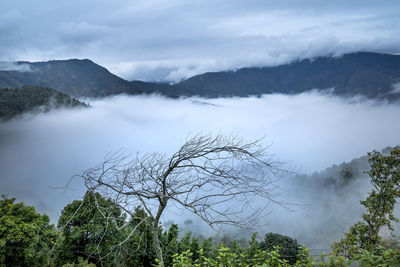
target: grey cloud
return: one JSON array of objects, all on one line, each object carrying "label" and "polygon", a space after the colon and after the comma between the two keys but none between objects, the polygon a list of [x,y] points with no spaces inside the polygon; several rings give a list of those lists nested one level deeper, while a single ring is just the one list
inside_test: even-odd
[{"label": "grey cloud", "polygon": [[129,79],[141,80],[157,82],[166,82],[164,81],[172,82],[178,80],[173,78],[168,78],[173,72],[178,70],[178,67],[174,67],[170,62],[147,61],[148,62],[133,63],[129,62],[125,63],[124,62],[114,65],[110,65],[110,71],[114,73],[119,73],[120,75]]},{"label": "grey cloud", "polygon": [[60,25],[58,30],[62,33],[62,40],[75,42],[79,44],[82,44],[87,42],[94,41],[111,33],[112,30],[113,29],[105,25],[100,25],[90,24],[84,21],[79,23],[63,23]]},{"label": "grey cloud", "polygon": [[20,24],[19,22],[24,19],[24,16],[18,10],[14,9],[10,9],[4,13],[0,13],[0,20],[1,24],[0,25],[0,29],[4,30],[7,28],[11,28],[14,26],[19,26]]},{"label": "grey cloud", "polygon": [[164,80],[177,80],[208,71],[217,71],[249,66],[262,66],[288,62],[297,58],[364,50],[383,52],[399,53],[400,35],[400,9],[395,1],[366,2],[356,1],[349,3],[342,1],[321,5],[315,1],[303,1],[299,2],[287,1],[251,1],[246,3],[238,1],[168,1],[134,1],[130,2],[122,1],[105,2],[91,1],[68,1],[56,2],[43,0],[35,3],[28,1],[5,1],[0,8],[0,19],[5,26],[1,28],[0,60],[16,61],[21,60],[42,60],[76,58],[89,58],[110,69],[127,79]]},{"label": "grey cloud", "polygon": [[393,90],[389,93],[396,94],[400,94],[400,83],[393,84]]},{"label": "grey cloud", "polygon": [[282,198],[289,202],[299,204],[288,210],[274,209],[270,215],[275,219],[261,229],[265,232],[276,232],[285,234],[293,237],[305,244],[317,255],[322,252],[330,252],[329,245],[334,241],[340,240],[351,225],[359,221],[362,208],[359,201],[365,199],[371,187],[368,176],[364,172],[370,168],[366,156],[347,162],[339,165],[334,165],[322,171],[307,175],[296,175],[284,178],[282,182],[283,186]]}]

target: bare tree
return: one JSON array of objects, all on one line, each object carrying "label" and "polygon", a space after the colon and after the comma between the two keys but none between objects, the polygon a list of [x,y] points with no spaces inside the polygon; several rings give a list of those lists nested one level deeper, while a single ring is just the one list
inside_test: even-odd
[{"label": "bare tree", "polygon": [[133,161],[128,162],[129,157],[125,157],[118,153],[110,154],[100,166],[85,171],[82,175],[88,190],[100,192],[104,196],[112,199],[127,213],[132,215],[136,206],[141,205],[151,218],[151,227],[153,234],[153,242],[160,265],[164,267],[163,256],[158,237],[158,232],[161,216],[170,203],[195,214],[211,226],[226,224],[247,228],[253,226],[260,217],[264,208],[256,208],[251,205],[255,198],[261,198],[266,201],[264,207],[272,201],[276,202],[273,192],[277,169],[275,164],[262,146],[261,141],[245,142],[240,138],[233,136],[228,137],[221,135],[214,137],[201,135],[197,135],[187,139],[177,152],[170,156],[160,153],[153,153],[142,156],[137,155]]}]

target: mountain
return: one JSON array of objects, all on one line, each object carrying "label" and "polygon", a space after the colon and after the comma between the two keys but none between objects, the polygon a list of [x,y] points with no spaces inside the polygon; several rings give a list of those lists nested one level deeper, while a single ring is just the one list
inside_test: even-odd
[{"label": "mountain", "polygon": [[274,93],[295,94],[314,89],[334,89],[333,93],[337,95],[352,95],[359,94],[371,98],[393,98],[397,96],[390,93],[394,89],[393,85],[400,82],[400,56],[394,55],[362,52],[358,53],[348,54],[341,57],[321,57],[292,62],[292,63],[274,67],[245,68],[234,71],[207,73],[195,76],[175,85],[176,93],[189,95],[194,94],[204,95],[212,97],[220,95],[225,96],[241,96]]},{"label": "mountain", "polygon": [[122,93],[137,94],[143,93],[141,84],[137,85],[127,81],[111,73],[105,68],[87,59],[80,60],[76,59],[70,60],[56,60],[45,62],[17,62],[16,66],[23,66],[27,71],[4,70],[0,72],[0,88],[17,88],[24,85],[30,85],[53,88],[64,93],[75,96],[80,96],[91,97],[113,95]]},{"label": "mountain", "polygon": [[65,94],[50,88],[45,88],[33,86],[24,86],[17,89],[0,89],[0,119],[8,119],[20,115],[25,112],[33,112],[48,111],[52,109],[64,107],[88,107],[88,105],[73,98]]},{"label": "mountain", "polygon": [[31,71],[20,71],[4,70],[0,71],[0,87],[18,88],[23,85],[33,85],[54,88],[62,92],[75,96],[105,96],[123,93],[127,94],[158,93],[172,97],[200,95],[205,97],[258,95],[272,93],[295,94],[314,89],[333,89],[333,95],[348,96],[359,94],[369,98],[384,99],[400,99],[400,90],[394,91],[394,85],[400,82],[400,56],[386,54],[363,52],[359,52],[336,57],[319,57],[312,59],[299,60],[283,65],[271,67],[244,68],[233,71],[215,72],[204,73],[172,85],[137,81],[127,81],[111,73],[106,69],[87,59],[81,60],[75,59],[32,63],[28,62],[16,62],[23,69],[27,69]]}]

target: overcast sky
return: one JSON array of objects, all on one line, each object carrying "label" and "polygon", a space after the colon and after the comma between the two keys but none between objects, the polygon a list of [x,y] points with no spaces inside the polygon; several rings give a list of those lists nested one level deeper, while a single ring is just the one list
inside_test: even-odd
[{"label": "overcast sky", "polygon": [[114,73],[128,79],[176,81],[199,73],[231,69],[248,66],[274,65],[295,59],[330,54],[341,54],[347,52],[364,50],[381,52],[400,53],[400,4],[397,0],[365,1],[282,1],[254,0],[241,1],[225,0],[203,1],[171,0],[167,1],[151,0],[132,1],[66,0],[59,1],[47,0],[26,1],[2,0],[0,7],[0,61],[14,61],[18,60],[39,61],[54,59],[88,58],[105,67]]}]

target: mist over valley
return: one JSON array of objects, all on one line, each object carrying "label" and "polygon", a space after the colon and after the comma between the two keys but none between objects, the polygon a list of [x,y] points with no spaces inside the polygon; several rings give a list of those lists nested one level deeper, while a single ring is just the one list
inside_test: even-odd
[{"label": "mist over valley", "polygon": [[[379,150],[397,145],[400,128],[400,107],[397,103],[380,102],[357,97],[346,99],[314,91],[293,96],[277,94],[243,98],[188,98],[172,99],[156,95],[144,96],[129,96],[123,95],[98,99],[84,99],[91,104],[90,108],[59,109],[39,114],[27,114],[6,122],[1,122],[0,133],[0,143],[2,147],[0,154],[0,177],[8,177],[0,181],[1,193],[10,194],[48,214],[56,221],[63,207],[74,199],[79,199],[85,191],[82,179],[71,177],[99,164],[108,153],[122,149],[128,153],[143,154],[156,151],[171,154],[180,146],[189,135],[199,133],[215,135],[220,133],[228,135],[233,134],[252,141],[264,136],[263,143],[275,160],[283,162],[282,168],[296,172],[279,178],[279,200],[295,204],[287,209],[272,205],[268,209],[273,212],[264,218],[258,230],[262,232],[278,232],[290,235],[311,246],[327,249],[328,244],[339,237],[346,228],[357,220],[361,211],[359,201],[365,197],[370,187],[368,177],[362,173],[368,169],[365,154],[375,149]],[[162,218],[164,222],[173,221],[192,231],[207,235],[214,234],[212,230],[191,215],[176,216],[180,211],[171,206],[171,211]],[[196,227],[182,224],[187,219],[194,220]],[[352,159],[364,156],[360,161]]]}]

